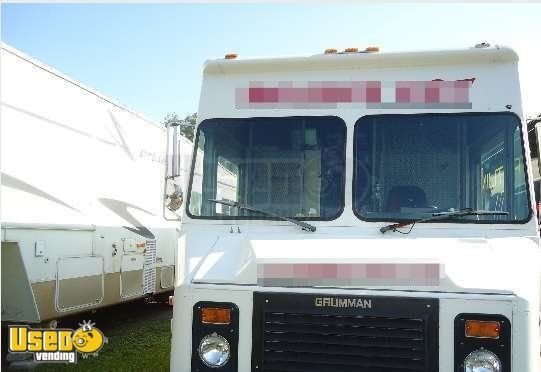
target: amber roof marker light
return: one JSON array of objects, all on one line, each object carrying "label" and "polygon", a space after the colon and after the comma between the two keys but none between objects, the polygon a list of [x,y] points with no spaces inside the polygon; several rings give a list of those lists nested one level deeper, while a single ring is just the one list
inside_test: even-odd
[{"label": "amber roof marker light", "polygon": [[238,56],[238,54],[234,53],[228,53],[230,54],[226,54],[224,57],[224,58],[229,60],[232,59],[236,59]]},{"label": "amber roof marker light", "polygon": [[327,48],[329,49],[325,49],[324,54],[335,54],[337,53],[337,49],[333,48]]},{"label": "amber roof marker light", "polygon": [[359,51],[358,48],[354,47],[352,47],[344,49],[344,53],[357,53]]},{"label": "amber roof marker light", "polygon": [[379,52],[381,48],[373,46],[370,46],[366,48],[365,51],[366,52],[372,53],[373,52]]}]

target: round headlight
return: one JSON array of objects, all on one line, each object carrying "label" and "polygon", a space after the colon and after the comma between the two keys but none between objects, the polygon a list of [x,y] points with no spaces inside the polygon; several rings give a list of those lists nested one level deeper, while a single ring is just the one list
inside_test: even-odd
[{"label": "round headlight", "polygon": [[223,337],[215,333],[205,336],[201,341],[198,350],[201,359],[205,365],[212,368],[216,368],[224,366],[228,361],[230,357],[230,346],[227,340]]},{"label": "round headlight", "polygon": [[487,350],[480,349],[472,352],[465,358],[464,363],[464,372],[500,372],[502,371],[500,359],[493,353]]}]

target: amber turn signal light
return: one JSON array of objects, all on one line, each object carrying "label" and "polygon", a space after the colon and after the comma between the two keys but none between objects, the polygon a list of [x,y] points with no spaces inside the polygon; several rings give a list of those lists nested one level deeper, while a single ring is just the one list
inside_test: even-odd
[{"label": "amber turn signal light", "polygon": [[500,335],[500,326],[499,322],[495,321],[466,320],[465,325],[465,333],[466,337],[483,338],[487,338],[498,339]]},{"label": "amber turn signal light", "polygon": [[367,47],[365,50],[365,52],[379,52],[380,48],[379,50],[379,47],[375,47],[371,46],[372,47]]},{"label": "amber turn signal light", "polygon": [[201,319],[202,323],[207,324],[231,324],[231,309],[225,308],[217,308],[203,307],[201,310]]}]

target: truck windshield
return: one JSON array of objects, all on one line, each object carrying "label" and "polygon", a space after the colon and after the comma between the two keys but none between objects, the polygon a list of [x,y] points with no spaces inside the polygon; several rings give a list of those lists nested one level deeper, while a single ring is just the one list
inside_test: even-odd
[{"label": "truck windshield", "polygon": [[208,218],[237,219],[241,218],[260,219],[270,218],[249,210],[210,201],[210,199],[229,200],[280,216],[307,220],[314,219],[329,220],[337,217],[343,209],[344,199],[345,149],[346,131],[345,123],[338,117],[312,117],[255,118],[241,119],[209,119],[201,123],[198,129],[187,212],[194,218]]},{"label": "truck windshield", "polygon": [[391,221],[426,218],[434,213],[471,208],[488,211],[504,211],[508,214],[471,215],[451,222],[524,222],[530,215],[529,195],[527,186],[520,121],[516,116],[506,113],[470,114],[426,114],[366,116],[357,121],[355,129],[354,211],[359,218],[367,220]]}]

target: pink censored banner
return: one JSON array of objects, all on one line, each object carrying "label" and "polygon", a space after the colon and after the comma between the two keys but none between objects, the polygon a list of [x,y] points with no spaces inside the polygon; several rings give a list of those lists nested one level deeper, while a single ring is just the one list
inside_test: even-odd
[{"label": "pink censored banner", "polygon": [[390,264],[386,263],[378,264],[373,263],[365,264],[313,264],[299,263],[289,264],[267,263],[258,265],[258,284],[264,286],[288,286],[292,287],[303,286],[406,286],[410,285],[425,286],[436,286],[440,284],[440,278],[443,271],[440,263],[426,263]]},{"label": "pink censored banner", "polygon": [[[458,108],[463,109],[472,107],[470,100],[470,89],[476,78],[454,81],[446,81],[439,79],[428,81],[398,81],[392,82],[370,81],[347,81],[271,82],[251,81],[248,87],[236,88],[235,93],[236,109],[297,109],[308,108],[312,109],[337,108],[339,104],[343,107],[357,107],[362,106],[375,109],[432,108],[449,109]],[[386,95],[393,98],[389,100],[384,100],[384,90],[391,93]]]}]

